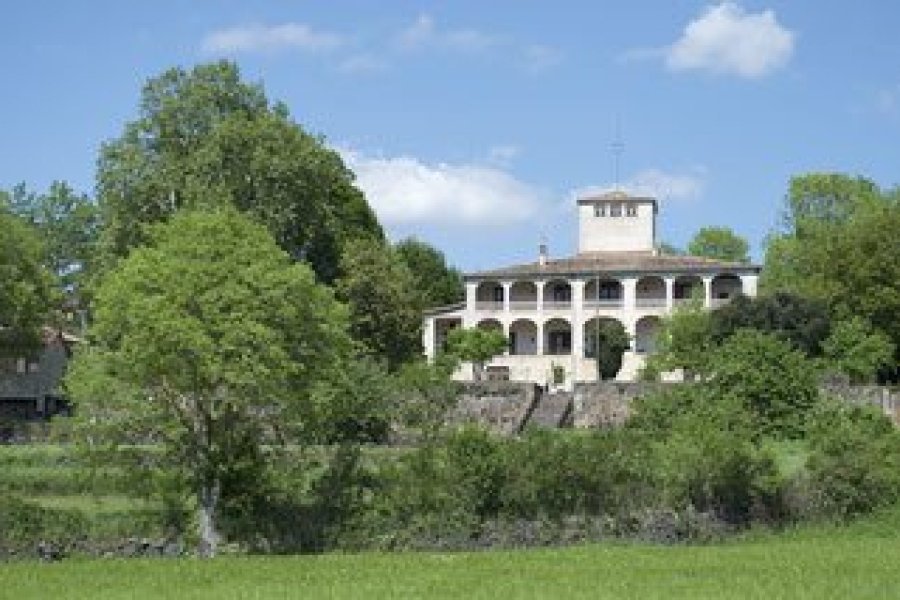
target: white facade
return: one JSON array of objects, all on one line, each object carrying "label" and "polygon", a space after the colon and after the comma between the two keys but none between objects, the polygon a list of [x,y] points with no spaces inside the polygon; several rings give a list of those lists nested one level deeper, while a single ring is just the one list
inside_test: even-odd
[{"label": "white facade", "polygon": [[[648,353],[653,351],[659,319],[679,304],[699,296],[709,308],[740,294],[755,296],[759,267],[693,257],[659,256],[654,252],[656,203],[653,199],[628,197],[619,193],[579,200],[579,255],[559,260],[538,259],[535,263],[465,275],[466,298],[464,304],[429,311],[424,320],[423,343],[427,357],[432,358],[441,350],[448,331],[455,327],[491,327],[501,329],[511,342],[508,351],[492,360],[488,366],[506,368],[510,380],[550,383],[554,367],[564,369],[566,382],[596,380],[597,375],[591,342],[595,319],[616,319],[632,337],[632,347],[625,354],[617,380],[633,380]],[[472,378],[470,367],[457,373],[460,379]]]},{"label": "white facade", "polygon": [[657,208],[656,201],[651,198],[637,198],[629,197],[619,191],[609,194],[578,199],[579,227],[579,253],[636,251],[651,252],[655,249],[655,219]]}]

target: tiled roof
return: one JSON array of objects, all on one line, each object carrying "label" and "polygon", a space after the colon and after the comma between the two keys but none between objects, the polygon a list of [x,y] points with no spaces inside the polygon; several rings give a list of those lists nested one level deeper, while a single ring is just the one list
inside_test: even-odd
[{"label": "tiled roof", "polygon": [[546,265],[541,265],[537,262],[475,272],[467,274],[466,278],[477,279],[508,277],[538,277],[605,273],[614,274],[637,273],[758,273],[760,269],[758,265],[730,262],[694,256],[664,255],[656,255],[651,252],[592,252],[578,254],[571,257],[547,260]]}]

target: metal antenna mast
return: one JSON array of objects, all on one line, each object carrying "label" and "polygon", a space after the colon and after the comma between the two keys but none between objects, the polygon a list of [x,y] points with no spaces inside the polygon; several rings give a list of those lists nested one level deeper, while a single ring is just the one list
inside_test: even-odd
[{"label": "metal antenna mast", "polygon": [[618,116],[615,121],[615,137],[610,147],[614,162],[614,171],[615,191],[620,191],[620,167],[621,157],[624,152],[625,146],[621,138],[620,124]]}]

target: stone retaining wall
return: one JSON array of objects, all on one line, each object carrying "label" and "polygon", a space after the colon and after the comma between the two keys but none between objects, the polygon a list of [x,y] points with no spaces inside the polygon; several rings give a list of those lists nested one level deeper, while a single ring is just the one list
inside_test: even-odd
[{"label": "stone retaining wall", "polygon": [[[552,411],[553,405],[562,400],[557,394],[545,392],[540,386],[524,383],[501,382],[466,383],[456,409],[449,418],[450,423],[477,422],[500,434],[511,435],[518,433],[530,425],[549,426],[540,416]],[[564,424],[578,428],[602,428],[622,425],[630,415],[633,400],[668,386],[686,384],[650,382],[608,382],[577,384],[571,402],[571,415]],[[877,386],[854,386],[838,383],[827,383],[820,388],[824,394],[855,404],[867,404],[880,408],[896,425],[900,427],[900,390]]]}]

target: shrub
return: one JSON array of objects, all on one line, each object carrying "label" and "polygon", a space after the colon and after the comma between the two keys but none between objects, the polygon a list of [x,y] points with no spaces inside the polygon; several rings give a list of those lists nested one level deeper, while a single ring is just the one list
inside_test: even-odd
[{"label": "shrub", "polygon": [[875,408],[846,405],[835,401],[826,403],[815,415],[811,423],[808,439],[810,455],[806,464],[810,496],[808,510],[843,519],[847,519],[896,502],[900,497],[900,435],[888,419]]},{"label": "shrub", "polygon": [[725,342],[711,359],[709,387],[711,394],[722,397],[730,396],[740,401],[754,417],[758,434],[787,438],[797,438],[803,435],[807,412],[816,404],[818,393],[814,366],[803,354],[775,336],[754,330],[746,329],[738,331]]}]

